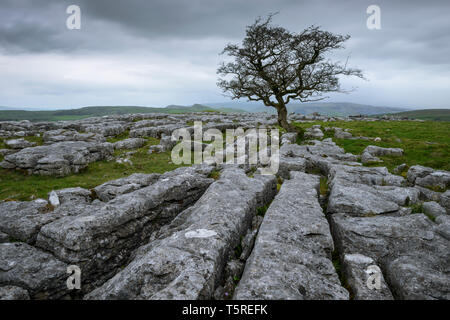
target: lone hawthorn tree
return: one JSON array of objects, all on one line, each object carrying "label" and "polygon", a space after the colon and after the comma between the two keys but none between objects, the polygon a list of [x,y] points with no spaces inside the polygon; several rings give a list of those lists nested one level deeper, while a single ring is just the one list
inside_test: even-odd
[{"label": "lone hawthorn tree", "polygon": [[284,28],[270,24],[273,15],[269,15],[265,20],[259,18],[251,25],[246,28],[246,35],[241,46],[234,44],[227,44],[222,53],[234,58],[234,62],[222,63],[216,72],[220,75],[217,85],[225,92],[231,93],[231,99],[247,98],[251,101],[262,101],[266,107],[274,107],[278,114],[278,124],[289,132],[296,129],[288,123],[286,105],[292,100],[298,100],[302,102],[316,101],[324,99],[323,93],[334,92],[347,92],[340,89],[339,75],[363,77],[361,70],[353,68],[347,68],[346,64],[331,61],[325,58],[325,54],[331,50],[343,48],[343,43],[351,37],[334,34],[313,26],[306,29],[299,34],[292,33]]}]

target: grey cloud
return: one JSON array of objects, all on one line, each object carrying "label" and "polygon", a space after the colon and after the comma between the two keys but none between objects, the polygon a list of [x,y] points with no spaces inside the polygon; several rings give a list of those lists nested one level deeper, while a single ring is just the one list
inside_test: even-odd
[{"label": "grey cloud", "polygon": [[[407,1],[391,0],[276,0],[131,0],[125,1],[113,0],[50,0],[44,1],[22,0],[0,0],[0,56],[52,54],[93,57],[108,55],[116,55],[124,61],[155,55],[190,63],[196,66],[213,69],[219,59],[218,54],[227,42],[240,42],[245,33],[245,26],[252,23],[256,17],[279,11],[273,22],[298,33],[309,25],[315,24],[333,32],[350,34],[352,38],[345,49],[335,54],[335,58],[343,59],[351,54],[350,64],[357,66],[370,73],[384,74],[387,78],[393,74],[411,69],[418,70],[417,79],[421,80],[429,74],[429,69],[438,67],[437,73],[444,78],[450,77],[450,21],[448,17],[450,10],[450,0],[411,0]],[[65,23],[67,16],[65,10],[69,4],[79,4],[82,12],[82,30],[67,30]],[[366,8],[374,2],[381,7],[382,29],[374,31],[366,28]],[[71,87],[57,86],[49,82],[48,86],[54,87],[42,90],[56,95],[60,92],[66,92]],[[103,92],[106,88],[97,88]],[[202,93],[198,93],[200,102]]]}]

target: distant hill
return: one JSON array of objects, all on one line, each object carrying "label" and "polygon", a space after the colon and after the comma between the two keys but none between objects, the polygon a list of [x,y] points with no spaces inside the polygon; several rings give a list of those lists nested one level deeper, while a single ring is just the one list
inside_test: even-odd
[{"label": "distant hill", "polygon": [[204,112],[245,112],[241,110],[228,108],[214,108],[197,104],[190,106],[183,106],[171,105],[164,108],[160,108],[136,106],[93,106],[73,109],[42,111],[12,110],[0,110],[0,121],[18,121],[22,120],[39,121],[48,121],[71,120],[81,119],[89,117],[93,117],[117,114],[150,113],[168,113],[172,114],[181,113]]},{"label": "distant hill", "polygon": [[[342,116],[357,115],[361,114],[368,115],[391,113],[405,111],[409,110],[405,108],[400,108],[377,106],[349,103],[343,102],[341,103],[327,102],[321,103],[291,103],[287,105],[288,111],[303,114],[310,114],[314,112],[318,112],[323,115],[336,116]],[[277,111],[273,108],[264,106],[262,103],[240,102],[227,102],[223,103],[206,103],[202,104],[212,107],[219,107],[236,108],[250,112],[261,112],[274,113]]]},{"label": "distant hill", "polygon": [[450,109],[425,109],[421,110],[417,110],[401,112],[390,114],[391,115],[402,117],[407,117],[413,119],[429,120],[436,121],[450,121]]}]

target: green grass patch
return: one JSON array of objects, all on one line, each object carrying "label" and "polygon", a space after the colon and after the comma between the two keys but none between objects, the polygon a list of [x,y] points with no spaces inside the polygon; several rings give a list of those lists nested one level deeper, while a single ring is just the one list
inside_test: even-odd
[{"label": "green grass patch", "polygon": [[435,217],[424,212],[423,205],[422,201],[421,203],[418,203],[410,205],[409,208],[411,208],[411,214],[418,214],[422,213],[426,216],[432,221],[435,222],[436,217]]},{"label": "green grass patch", "polygon": [[354,296],[354,294],[350,286],[349,285],[347,280],[344,274],[340,260],[340,258],[339,254],[337,250],[332,251],[332,263],[337,273],[342,286],[348,291],[350,296],[350,300],[353,300]]},{"label": "green grass patch", "polygon": [[257,210],[256,215],[259,216],[264,217],[266,212],[268,209],[270,205],[271,204],[268,204],[261,207],[258,207]]},{"label": "green grass patch", "polygon": [[209,178],[213,178],[214,180],[218,180],[220,177],[220,171],[217,170],[213,170],[208,176]]},{"label": "green grass patch", "polygon": [[363,121],[356,121],[348,122],[344,121],[328,122],[317,122],[299,123],[293,123],[306,129],[307,128],[319,123],[323,127],[339,127],[344,129],[348,128],[354,137],[362,136],[374,138],[379,136],[382,140],[378,142],[362,140],[335,139],[332,131],[328,132],[324,132],[324,138],[332,137],[334,141],[346,151],[358,155],[369,145],[374,145],[382,147],[402,148],[404,151],[404,156],[400,157],[380,157],[384,162],[380,164],[373,164],[368,166],[386,166],[390,171],[397,166],[405,162],[409,167],[413,165],[421,165],[430,167],[437,169],[450,171],[450,122],[443,121],[437,122],[427,121],[423,122],[415,121],[375,121],[371,122]]},{"label": "green grass patch", "polygon": [[[89,164],[87,168],[80,173],[71,175],[64,177],[55,177],[31,175],[26,175],[20,171],[0,169],[0,200],[8,199],[24,201],[28,200],[32,197],[43,198],[47,198],[47,193],[54,190],[72,187],[79,187],[90,189],[108,181],[128,176],[134,173],[162,173],[176,169],[183,165],[176,165],[171,162],[171,152],[157,153],[148,154],[148,145],[159,143],[157,139],[150,138],[147,145],[137,150],[136,153],[129,157],[133,164],[119,164],[115,160],[109,161],[100,161]],[[125,156],[125,153],[131,150],[116,150],[115,156]]]},{"label": "green grass patch", "polygon": [[124,140],[129,138],[129,128],[122,133],[113,137],[111,137],[107,138],[107,142],[114,143],[119,141]]},{"label": "green grass patch", "polygon": [[328,181],[327,177],[321,176],[320,179],[320,188],[319,188],[321,196],[322,195],[326,195],[328,192]]},{"label": "green grass patch", "polygon": [[24,137],[24,139],[30,142],[32,142],[36,143],[37,146],[42,146],[44,143],[44,139],[43,141],[42,135],[38,136],[32,136]]}]

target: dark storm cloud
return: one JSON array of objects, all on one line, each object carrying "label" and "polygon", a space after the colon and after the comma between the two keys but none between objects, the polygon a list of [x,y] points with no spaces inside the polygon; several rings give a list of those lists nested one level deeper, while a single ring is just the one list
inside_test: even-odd
[{"label": "dark storm cloud", "polygon": [[[356,40],[352,52],[362,53],[369,58],[394,58],[409,59],[431,63],[444,63],[450,52],[450,23],[448,17],[450,10],[450,1],[408,1],[382,0],[378,1],[356,0],[303,1],[299,0],[230,0],[226,1],[204,0],[137,0],[121,1],[99,0],[51,0],[47,1],[3,0],[0,16],[0,43],[3,50],[13,52],[73,51],[78,50],[98,51],[125,50],[133,48],[133,40],[140,39],[139,45],[145,47],[145,40],[150,45],[153,40],[176,39],[199,39],[213,37],[239,40],[243,35],[245,26],[249,24],[258,16],[263,16],[273,12],[281,12],[273,21],[294,31],[299,31],[312,24],[320,25],[331,31],[348,33]],[[65,28],[65,8],[72,3],[78,4],[82,11],[82,31],[72,32]],[[365,25],[365,9],[372,3],[378,4],[382,11],[382,31],[369,31]]]},{"label": "dark storm cloud", "polygon": [[[360,67],[373,77],[369,94],[382,89],[376,81],[380,79],[389,79],[399,86],[399,91],[407,92],[410,88],[406,81],[421,83],[431,75],[435,76],[430,83],[430,88],[436,84],[448,83],[450,72],[450,18],[450,0],[411,0],[407,1],[393,0],[204,0],[49,0],[45,1],[25,0],[0,0],[0,58],[9,63],[21,63],[21,59],[11,58],[28,56],[30,68],[38,73],[30,75],[22,69],[14,74],[16,88],[8,91],[20,93],[39,79],[43,82],[34,86],[32,92],[36,98],[40,89],[47,94],[61,95],[68,91],[72,82],[61,84],[60,75],[53,73],[53,78],[42,78],[36,70],[50,65],[52,59],[44,56],[53,54],[60,68],[69,67],[74,59],[77,64],[68,76],[64,75],[65,81],[76,79],[93,79],[88,70],[102,69],[104,80],[125,78],[124,83],[118,82],[134,94],[135,83],[139,80],[164,78],[164,85],[175,82],[179,88],[188,87],[195,103],[204,100],[200,92],[205,88],[210,97],[220,97],[214,81],[219,52],[229,42],[240,42],[245,32],[245,26],[251,24],[256,17],[278,12],[273,22],[297,33],[311,25],[319,25],[327,30],[352,36],[345,49],[336,53],[334,57],[342,60],[351,55],[350,64]],[[82,14],[82,30],[68,30],[65,25],[67,17],[66,8],[72,4],[80,5]],[[366,26],[366,7],[375,3],[381,7],[381,30],[368,30]],[[74,88],[85,88],[87,97],[97,87],[103,92],[108,89],[103,84],[86,82],[72,84]],[[365,90],[351,96],[367,99]],[[115,85],[111,100],[120,93]],[[162,84],[151,92],[164,92]],[[179,78],[185,77],[192,80],[185,84]],[[440,101],[447,101],[450,97],[441,95]],[[16,100],[11,96],[2,105]],[[166,94],[168,103],[172,103],[171,95]],[[409,74],[407,78],[397,79],[402,74]],[[47,80],[49,88],[44,90]],[[149,92],[153,87],[144,88]],[[11,66],[9,72],[15,72]],[[7,82],[0,84],[8,86]]]}]

